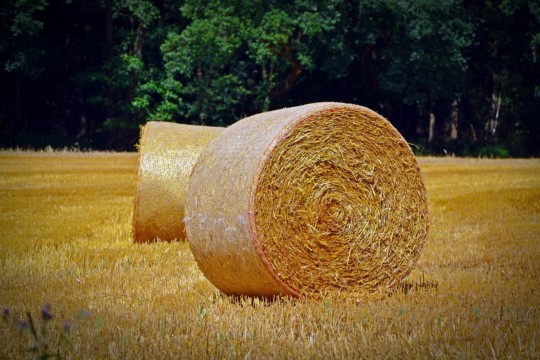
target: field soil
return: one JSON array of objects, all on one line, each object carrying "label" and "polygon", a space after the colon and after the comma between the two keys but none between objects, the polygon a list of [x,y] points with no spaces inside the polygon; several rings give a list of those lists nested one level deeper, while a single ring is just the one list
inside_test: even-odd
[{"label": "field soil", "polygon": [[335,358],[448,358],[471,359],[486,358],[539,359],[540,352],[540,161],[439,158],[419,158],[428,191],[430,218],[430,235],[417,266],[398,288],[363,297],[348,293],[332,294],[319,300],[286,298],[268,299],[235,298],[222,295],[200,272],[187,244],[182,242],[135,244],[132,239],[132,209],[137,169],[137,155],[129,153],[43,153],[6,151],[0,153],[0,326],[0,358],[22,358],[45,355],[66,358],[158,359],[203,358],[257,359],[264,358],[322,359]]}]

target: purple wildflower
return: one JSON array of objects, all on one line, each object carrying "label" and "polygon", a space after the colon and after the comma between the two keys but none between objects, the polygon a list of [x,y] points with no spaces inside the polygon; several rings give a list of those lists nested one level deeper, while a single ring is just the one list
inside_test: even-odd
[{"label": "purple wildflower", "polygon": [[46,322],[47,321],[51,320],[53,317],[52,313],[51,312],[52,308],[50,304],[45,304],[45,305],[41,307],[40,311],[42,320]]},{"label": "purple wildflower", "polygon": [[10,314],[10,308],[8,307],[3,307],[2,310],[2,316],[4,319],[8,319],[7,318]]},{"label": "purple wildflower", "polygon": [[17,325],[18,323],[18,327],[22,330],[26,330],[30,328],[30,324],[27,320],[21,319],[19,319]]}]

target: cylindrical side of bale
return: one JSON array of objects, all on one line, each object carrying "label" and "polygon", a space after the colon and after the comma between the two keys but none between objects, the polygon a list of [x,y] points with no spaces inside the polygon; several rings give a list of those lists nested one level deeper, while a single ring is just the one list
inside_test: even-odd
[{"label": "cylindrical side of bale", "polygon": [[203,151],[193,171],[186,200],[186,229],[189,243],[198,265],[209,280],[225,294],[267,296],[283,294],[297,296],[315,296],[333,290],[363,293],[394,286],[409,273],[415,264],[427,239],[428,229],[427,197],[422,175],[409,145],[392,125],[380,115],[364,107],[338,103],[316,103],[259,114],[244,119],[229,127]]},{"label": "cylindrical side of bale", "polygon": [[150,121],[143,127],[139,145],[139,167],[134,201],[133,224],[133,233],[134,241],[139,243],[159,240],[168,241],[185,239],[185,227],[183,222],[186,191],[193,167],[202,151],[224,128],[197,126],[164,122]]}]

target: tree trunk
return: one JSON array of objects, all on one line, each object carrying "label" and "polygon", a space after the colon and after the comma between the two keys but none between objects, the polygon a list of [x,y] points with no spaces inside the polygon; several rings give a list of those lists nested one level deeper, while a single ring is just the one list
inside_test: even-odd
[{"label": "tree trunk", "polygon": [[472,123],[469,123],[470,128],[471,132],[472,142],[475,143],[477,142],[477,136],[476,131]]},{"label": "tree trunk", "polygon": [[459,114],[458,103],[457,99],[454,99],[451,105],[450,127],[450,140],[455,142],[458,138],[458,126]]},{"label": "tree trunk", "polygon": [[76,136],[77,139],[84,137],[87,133],[88,127],[88,123],[87,119],[85,115],[81,115],[80,117],[80,121],[79,128],[78,132]]},{"label": "tree trunk", "polygon": [[430,119],[429,122],[428,139],[428,143],[430,143],[431,144],[433,142],[435,129],[436,119],[435,115],[432,110],[431,112],[430,110],[429,119]]},{"label": "tree trunk", "polygon": [[145,35],[146,31],[146,27],[142,21],[139,21],[136,32],[136,36],[133,45],[132,55],[137,56],[140,60],[142,57],[142,53]]},{"label": "tree trunk", "polygon": [[496,84],[493,89],[491,103],[491,115],[486,125],[486,131],[488,136],[492,139],[496,139],[498,124],[499,126],[499,118],[501,106],[502,96],[502,85]]},{"label": "tree trunk", "polygon": [[269,95],[270,99],[274,99],[282,96],[288,93],[293,87],[296,81],[300,75],[302,71],[302,67],[300,61],[293,56],[291,46],[284,43],[281,54],[288,63],[292,65],[292,68],[286,79],[284,83],[280,84],[280,86],[276,87],[271,90]]}]

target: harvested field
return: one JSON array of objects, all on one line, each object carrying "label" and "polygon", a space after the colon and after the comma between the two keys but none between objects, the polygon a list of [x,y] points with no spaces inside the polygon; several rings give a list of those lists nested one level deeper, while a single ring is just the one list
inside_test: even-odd
[{"label": "harvested field", "polygon": [[[409,276],[392,292],[374,294],[361,299],[343,293],[320,300],[280,298],[272,302],[256,299],[227,297],[219,292],[200,272],[187,244],[179,242],[133,243],[131,225],[137,169],[137,154],[0,152],[0,305],[2,309],[0,358],[25,358],[33,345],[36,354],[46,352],[68,358],[395,358],[540,358],[540,160],[497,160],[438,158],[419,158],[427,187],[430,217],[430,235],[418,263]],[[32,316],[40,342],[32,341],[26,311]],[[41,317],[50,313],[53,319],[44,322]],[[47,327],[46,335],[41,335],[41,324]]]}]

